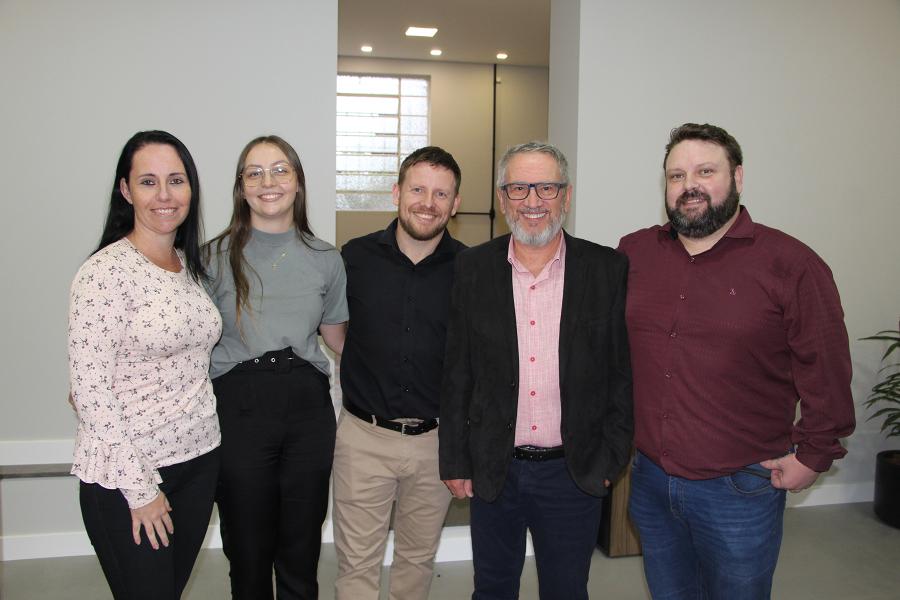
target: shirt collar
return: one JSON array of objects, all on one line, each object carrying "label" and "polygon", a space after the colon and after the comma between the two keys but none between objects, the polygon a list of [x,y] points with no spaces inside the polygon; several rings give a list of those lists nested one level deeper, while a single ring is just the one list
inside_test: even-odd
[{"label": "shirt collar", "polygon": [[[566,247],[566,242],[565,235],[561,229],[560,236],[560,242],[554,255],[542,270],[542,274],[547,272],[556,265],[560,264],[565,259]],[[516,271],[525,273],[530,272],[522,264],[515,255],[514,250],[514,237],[510,235],[508,247],[507,260]]]},{"label": "shirt collar", "polygon": [[[382,232],[378,238],[378,244],[391,247],[397,252],[402,254],[396,239],[396,232],[399,225],[398,218],[395,218]],[[446,228],[435,250],[428,258],[445,254],[451,254],[454,252],[455,242],[450,233]]]},{"label": "shirt collar", "polygon": [[[734,238],[753,238],[755,233],[755,226],[746,207],[740,205],[738,217],[723,237]],[[672,227],[671,222],[668,222],[660,228],[659,232],[660,236],[664,235],[672,240],[677,239],[677,234]]]}]

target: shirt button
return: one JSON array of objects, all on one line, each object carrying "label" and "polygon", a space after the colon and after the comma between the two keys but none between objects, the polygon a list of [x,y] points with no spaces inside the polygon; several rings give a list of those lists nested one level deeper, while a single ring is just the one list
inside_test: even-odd
[{"label": "shirt button", "polygon": [[535,284],[534,286],[533,284],[531,287],[530,285],[530,290],[535,290],[536,288]]},{"label": "shirt button", "polygon": [[406,385],[403,389],[404,392],[409,392],[410,390],[411,389],[407,386]]},{"label": "shirt button", "polygon": [[530,393],[530,394],[532,397],[536,396],[536,391],[532,390]]},{"label": "shirt button", "polygon": [[692,257],[690,257],[690,263],[695,263],[695,259],[692,255]]},{"label": "shirt button", "polygon": [[666,379],[671,379],[672,376],[671,373],[672,372],[666,371],[664,375]]},{"label": "shirt button", "polygon": [[507,428],[508,430],[512,430],[514,428],[512,423],[507,423]]},{"label": "shirt button", "polygon": [[679,297],[680,300],[685,300],[686,297],[685,294],[680,294]]},{"label": "shirt button", "polygon": [[668,419],[669,417],[668,413],[664,413],[662,416],[663,419]]},{"label": "shirt button", "polygon": [[666,457],[670,456],[669,455],[668,451],[663,451],[662,454],[662,456]]},{"label": "shirt button", "polygon": [[410,332],[411,330],[411,328],[407,326],[406,328],[405,326],[405,332]]},{"label": "shirt button", "polygon": [[536,360],[534,356],[533,356],[529,358],[530,362],[535,362],[535,360]]},{"label": "shirt button", "polygon": [[671,338],[676,338],[677,336],[677,332],[673,331],[669,333]]},{"label": "shirt button", "polygon": [[404,363],[408,363],[409,360],[407,356],[404,356],[402,360]]},{"label": "shirt button", "polygon": [[537,426],[536,425],[532,425],[531,429],[533,430],[531,431],[535,431],[537,428]]},{"label": "shirt button", "polygon": [[533,320],[531,320],[530,323],[530,325],[534,326],[535,325],[535,321]]}]

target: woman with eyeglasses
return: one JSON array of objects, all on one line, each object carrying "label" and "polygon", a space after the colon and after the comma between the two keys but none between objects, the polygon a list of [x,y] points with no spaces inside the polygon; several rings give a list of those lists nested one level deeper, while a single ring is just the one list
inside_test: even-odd
[{"label": "woman with eyeglasses", "polygon": [[224,550],[230,562],[232,598],[260,600],[272,598],[272,569],[278,600],[318,598],[317,570],[322,526],[325,518],[336,431],[335,415],[329,391],[329,364],[318,343],[318,333],[336,355],[342,352],[348,314],[345,294],[346,278],[341,257],[333,247],[313,236],[308,223],[304,172],[296,151],[284,140],[274,135],[255,138],[244,148],[238,160],[233,191],[233,214],[228,228],[206,246],[211,277],[210,293],[223,316],[223,337],[213,351],[211,371],[222,432],[222,465],[217,497]]},{"label": "woman with eyeglasses", "polygon": [[201,285],[206,277],[200,254],[200,185],[193,159],[183,144],[170,134],[160,131],[137,132],[125,145],[118,160],[106,224],[98,248],[80,269],[71,287],[68,338],[71,402],[77,411],[78,425],[72,471],[80,480],[80,501],[85,527],[115,599],[179,599],[205,537],[212,509],[218,473],[220,432],[211,382],[208,375],[210,352],[222,332],[220,315]]}]

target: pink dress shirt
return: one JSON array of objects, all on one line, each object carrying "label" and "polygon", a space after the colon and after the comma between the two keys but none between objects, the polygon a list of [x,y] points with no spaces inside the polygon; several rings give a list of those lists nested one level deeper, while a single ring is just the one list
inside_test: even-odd
[{"label": "pink dress shirt", "polygon": [[514,239],[510,238],[508,260],[512,267],[512,280],[518,342],[519,368],[519,390],[515,439],[515,446],[528,445],[540,447],[562,446],[561,431],[561,398],[559,380],[559,336],[564,284],[565,260],[565,240],[562,236],[556,253],[536,277],[518,261],[514,254]]}]

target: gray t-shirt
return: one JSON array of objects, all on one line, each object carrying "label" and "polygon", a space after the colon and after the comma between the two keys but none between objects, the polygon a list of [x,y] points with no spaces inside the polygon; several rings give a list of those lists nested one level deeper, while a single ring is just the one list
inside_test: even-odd
[{"label": "gray t-shirt", "polygon": [[301,241],[294,230],[276,235],[254,230],[244,250],[244,257],[252,268],[244,270],[250,287],[249,296],[250,310],[243,308],[241,316],[241,332],[236,325],[235,287],[228,258],[228,240],[224,240],[220,253],[213,252],[209,266],[211,281],[208,285],[208,292],[222,315],[223,333],[211,356],[210,376],[214,378],[226,373],[238,363],[275,350],[292,347],[295,354],[311,363],[325,374],[329,373],[328,361],[318,343],[316,330],[320,324],[335,324],[345,322],[349,319],[346,298],[346,276],[341,256],[334,247],[316,238],[307,238],[309,247]]}]

